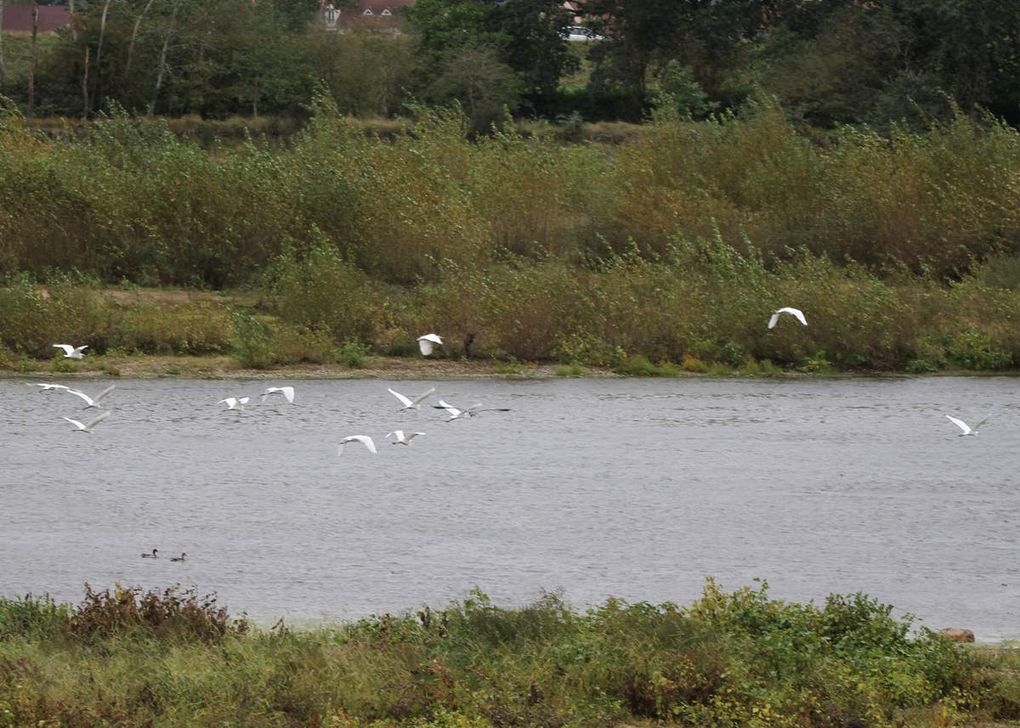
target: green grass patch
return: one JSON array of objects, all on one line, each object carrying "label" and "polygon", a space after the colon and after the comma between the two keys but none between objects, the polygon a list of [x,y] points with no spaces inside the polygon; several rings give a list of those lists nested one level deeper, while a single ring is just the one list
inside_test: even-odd
[{"label": "green grass patch", "polygon": [[303,725],[409,727],[660,724],[694,726],[934,726],[1020,718],[1019,662],[1013,650],[982,651],[964,648],[891,616],[892,608],[862,594],[831,595],[823,605],[789,603],[770,598],[765,584],[726,593],[709,579],[701,599],[687,606],[615,601],[579,612],[552,594],[522,608],[499,608],[480,592],[438,611],[425,607],[414,614],[380,616],[340,625],[294,630],[279,624],[271,630],[254,629],[246,621],[231,619],[212,599],[174,588],[159,593],[123,588],[101,592],[89,589],[79,605],[58,605],[45,598],[0,599],[0,720],[7,724]]}]

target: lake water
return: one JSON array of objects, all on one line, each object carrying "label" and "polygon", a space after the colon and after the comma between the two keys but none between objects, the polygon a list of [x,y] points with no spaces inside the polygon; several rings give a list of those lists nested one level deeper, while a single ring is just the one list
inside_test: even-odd
[{"label": "lake water", "polygon": [[[633,601],[693,601],[710,574],[729,590],[767,578],[774,598],[823,600],[826,594],[863,591],[917,615],[924,626],[967,626],[983,641],[1020,636],[1020,380],[1007,378],[923,378],[911,379],[757,380],[708,379],[388,382],[381,380],[270,382],[119,379],[105,402],[113,412],[91,435],[74,432],[61,416],[90,419],[73,395],[40,393],[22,381],[0,380],[0,595],[48,592],[60,600],[80,601],[83,584],[161,587],[180,582],[262,620],[336,620],[447,604],[477,586],[501,605],[523,605],[554,589],[579,608],[613,596]],[[432,386],[450,403],[513,408],[447,423],[438,409],[403,412],[386,387],[414,395]],[[263,386],[294,383],[297,404],[257,402]],[[978,437],[960,437],[945,412],[972,422],[992,416]],[[410,447],[388,445],[382,435],[395,428],[423,431]],[[352,443],[338,459],[337,442],[350,433],[372,435],[379,453]],[[225,412],[217,399],[253,395],[246,413]],[[95,395],[109,381],[64,382]],[[164,559],[139,558],[156,546]],[[185,563],[171,563],[168,556],[187,551]]]}]

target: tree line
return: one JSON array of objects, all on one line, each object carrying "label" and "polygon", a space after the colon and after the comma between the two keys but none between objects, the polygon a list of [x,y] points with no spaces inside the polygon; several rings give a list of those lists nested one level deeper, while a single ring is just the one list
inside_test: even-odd
[{"label": "tree line", "polygon": [[978,0],[588,0],[582,7],[584,23],[602,40],[569,42],[562,30],[576,21],[560,0],[419,0],[407,10],[402,33],[373,31],[328,33],[317,22],[318,0],[78,0],[74,22],[51,39],[33,39],[31,52],[23,52],[28,39],[9,36],[0,45],[0,92],[40,115],[91,116],[114,105],[138,113],[221,118],[232,115],[303,115],[318,86],[327,90],[342,111],[363,116],[396,116],[417,105],[461,104],[477,128],[485,129],[509,113],[555,120],[640,120],[653,108],[667,106],[696,119],[737,107],[761,91],[777,97],[791,116],[821,128],[862,122],[881,127],[902,120],[922,124],[979,105],[1014,123],[1020,120],[1020,3]]}]

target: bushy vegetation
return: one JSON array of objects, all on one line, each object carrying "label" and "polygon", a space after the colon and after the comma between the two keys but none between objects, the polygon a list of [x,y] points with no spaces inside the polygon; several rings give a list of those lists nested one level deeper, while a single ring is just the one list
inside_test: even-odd
[{"label": "bushy vegetation", "polygon": [[[346,344],[382,354],[410,354],[421,331],[440,330],[451,339],[442,356],[484,356],[602,366],[640,375],[706,371],[716,365],[761,370],[764,361],[815,371],[836,368],[1005,370],[1020,362],[1020,278],[1020,133],[992,119],[960,116],[922,132],[846,130],[821,145],[801,134],[776,105],[763,99],[745,114],[693,122],[664,111],[638,136],[611,149],[506,131],[473,140],[463,114],[423,112],[417,123],[385,140],[367,136],[323,96],[309,125],[285,148],[256,144],[208,152],[196,142],[120,113],[96,123],[87,138],[58,140],[36,136],[10,106],[0,120],[0,275],[0,341],[10,351],[42,358],[57,340],[89,341],[92,351],[187,354],[233,351],[244,365],[261,367],[290,362],[364,359],[339,353]],[[233,311],[211,300],[158,306],[113,300],[98,289],[111,286],[249,287],[260,306]],[[806,311],[810,326],[763,327],[770,311],[791,304]]]},{"label": "bushy vegetation", "polygon": [[103,593],[88,589],[80,606],[58,605],[45,598],[0,599],[0,725],[197,724],[459,727],[660,724],[699,726],[944,726],[977,719],[1014,719],[1020,716],[1020,692],[1012,656],[984,657],[892,616],[890,607],[861,594],[829,597],[824,605],[786,603],[769,598],[765,584],[728,593],[709,580],[701,599],[689,605],[609,602],[580,613],[552,594],[520,610],[496,607],[481,592],[438,612],[425,607],[415,615],[373,617],[350,624],[294,631],[279,624],[270,631],[253,630],[246,620],[231,620],[212,598],[173,588],[160,593],[121,588]]},{"label": "bushy vegetation", "polygon": [[54,342],[87,341],[93,352],[117,351],[141,354],[208,354],[229,349],[230,321],[225,309],[210,302],[176,303],[158,305],[144,301],[133,301],[127,296],[119,302],[99,292],[95,283],[68,276],[53,276],[45,286],[39,286],[22,275],[0,288],[0,345],[14,352],[37,358],[51,358]]}]

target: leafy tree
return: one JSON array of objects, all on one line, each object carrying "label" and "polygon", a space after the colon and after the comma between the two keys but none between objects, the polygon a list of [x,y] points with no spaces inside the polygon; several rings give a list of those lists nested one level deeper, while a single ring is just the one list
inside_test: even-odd
[{"label": "leafy tree", "polygon": [[[578,62],[562,36],[562,30],[570,21],[570,14],[558,0],[506,0],[500,3],[490,0],[419,0],[408,12],[409,25],[416,32],[423,58],[422,75],[430,79],[450,74],[464,57],[487,58],[513,70],[517,77],[515,94],[524,93],[537,98],[554,94],[562,74],[576,69]],[[486,71],[493,74],[495,67],[486,61]]]},{"label": "leafy tree", "polygon": [[593,47],[591,56],[596,65],[591,80],[592,91],[596,93],[614,90],[624,93],[630,117],[639,118],[647,100],[647,82],[653,66],[664,66],[674,59],[691,68],[697,81],[711,91],[720,87],[719,77],[726,66],[724,62],[740,42],[759,31],[773,4],[746,0],[719,2],[715,0],[590,0],[584,8],[590,26],[606,39]]},{"label": "leafy tree", "polygon": [[504,34],[500,51],[500,58],[517,72],[526,93],[541,97],[547,97],[554,93],[562,76],[578,69],[579,60],[563,37],[563,29],[571,23],[573,14],[565,8],[560,0],[510,0],[492,9],[487,21],[487,27],[493,35]]},{"label": "leafy tree", "polygon": [[435,74],[447,59],[458,55],[467,48],[500,48],[506,39],[503,33],[489,30],[488,16],[496,5],[478,0],[417,0],[415,4],[407,9],[406,15],[409,26],[417,35],[426,71]]},{"label": "leafy tree", "polygon": [[317,33],[305,39],[311,46],[314,67],[341,111],[357,115],[368,116],[378,115],[387,116],[398,112],[406,97],[406,89],[411,86],[414,63],[413,41],[405,35],[392,35],[371,31],[363,32],[355,31],[346,33]]},{"label": "leafy tree", "polygon": [[458,55],[448,58],[444,64],[442,72],[429,89],[432,97],[441,102],[459,102],[470,119],[473,131],[484,132],[503,120],[504,110],[513,111],[519,106],[520,84],[512,69],[498,59],[491,49],[467,48]]}]

